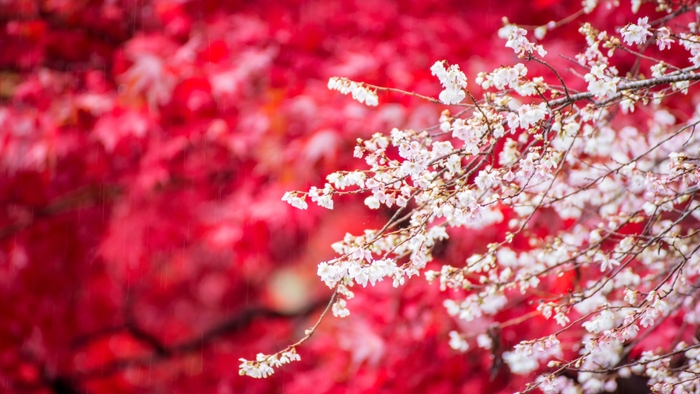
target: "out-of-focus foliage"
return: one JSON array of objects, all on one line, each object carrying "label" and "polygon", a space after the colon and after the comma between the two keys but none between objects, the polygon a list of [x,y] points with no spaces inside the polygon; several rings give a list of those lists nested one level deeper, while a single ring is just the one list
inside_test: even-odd
[{"label": "out-of-focus foliage", "polygon": [[[488,352],[464,356],[447,347],[448,332],[459,325],[439,307],[444,294],[418,280],[397,291],[387,284],[357,292],[353,310],[362,311],[345,320],[330,318],[300,352],[303,359],[263,382],[237,376],[238,359],[262,351],[274,352],[301,336],[322,310],[330,294],[316,277],[316,263],[333,255],[329,245],[348,232],[381,227],[391,211],[371,212],[349,197],[331,213],[314,208],[303,214],[279,200],[285,191],[322,183],[326,173],[358,165],[350,155],[356,139],[393,127],[420,128],[433,124],[442,108],[405,96],[381,95],[382,106],[369,108],[326,89],[327,78],[336,75],[436,96],[441,88],[428,69],[436,60],[447,59],[470,75],[513,62],[514,56],[496,35],[503,15],[520,24],[537,25],[564,18],[580,8],[579,2],[535,1],[236,1],[54,1],[0,0],[0,389],[4,392],[105,393],[160,392],[164,393],[371,392],[513,392],[523,381],[493,363]],[[484,249],[504,229],[496,227],[453,238],[435,252],[440,261],[463,261],[466,254]],[[575,21],[546,38],[549,52],[573,53],[579,40]],[[539,318],[500,334],[506,345],[514,345],[527,331],[538,332],[545,321]],[[601,8],[593,16],[610,29],[626,24],[626,15]],[[558,226],[542,214],[532,224],[544,235]],[[503,319],[520,316],[521,309],[503,311]],[[561,292],[570,284],[563,278]]]}]

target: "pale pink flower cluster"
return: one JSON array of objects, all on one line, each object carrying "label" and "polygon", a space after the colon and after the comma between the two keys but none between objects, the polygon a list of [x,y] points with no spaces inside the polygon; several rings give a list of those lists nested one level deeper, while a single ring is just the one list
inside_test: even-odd
[{"label": "pale pink flower cluster", "polygon": [[278,354],[268,355],[260,353],[257,356],[255,362],[242,358],[238,360],[242,362],[239,367],[239,374],[243,376],[249,376],[255,378],[265,378],[275,373],[275,368],[276,368],[294,361],[299,361],[301,358],[297,353],[295,348],[291,348],[291,350],[282,352]]},{"label": "pale pink flower cluster", "polygon": [[507,25],[502,31],[505,29],[509,33],[507,37],[506,47],[511,48],[521,58],[531,55],[536,54],[542,57],[546,56],[547,52],[542,45],[537,45],[529,41],[526,36],[528,32],[524,29],[513,25]]},{"label": "pale pink flower cluster", "polygon": [[297,193],[288,191],[283,195],[282,200],[283,201],[287,202],[294,207],[300,209],[307,209],[308,205],[305,201],[303,197],[298,197]]},{"label": "pale pink flower cluster", "polygon": [[331,77],[328,83],[328,88],[332,90],[336,90],[343,94],[347,94],[350,93],[354,99],[361,103],[364,103],[369,106],[378,106],[378,97],[376,91],[368,88],[363,84],[348,80],[347,78]]},{"label": "pale pink flower cluster", "polygon": [[463,72],[460,70],[458,65],[450,65],[447,69],[445,66],[445,61],[437,61],[431,68],[432,75],[436,76],[438,78],[444,89],[439,96],[440,101],[446,104],[458,104],[463,101],[466,96],[464,90],[467,86],[467,79]]},{"label": "pale pink flower cluster", "polygon": [[691,56],[689,59],[693,65],[693,66],[698,67],[700,66],[700,36],[694,34],[688,33],[683,33],[679,36],[681,36],[680,44],[687,50],[690,52]]},{"label": "pale pink flower cluster", "polygon": [[630,24],[622,28],[620,32],[621,32],[624,42],[630,45],[636,44],[640,45],[645,43],[648,37],[653,36],[653,33],[649,31],[650,26],[648,23],[648,17],[638,18],[637,24]]},{"label": "pale pink flower cluster", "polygon": [[592,67],[590,72],[586,74],[584,79],[588,82],[588,91],[596,97],[603,98],[617,94],[617,85],[620,80],[618,77],[612,77],[605,74],[606,65],[596,65]]},{"label": "pale pink flower cluster", "polygon": [[504,360],[510,368],[511,372],[518,374],[529,374],[539,368],[539,363],[547,360],[551,358],[558,358],[562,356],[562,351],[560,342],[555,336],[551,336],[535,341],[525,341],[516,345],[513,351],[504,352],[503,357]]},{"label": "pale pink flower cluster", "polygon": [[450,331],[449,334],[450,339],[449,343],[450,347],[462,353],[466,352],[470,348],[467,342],[462,335],[455,331]]},{"label": "pale pink flower cluster", "polygon": [[[391,278],[396,288],[419,273],[433,260],[432,248],[453,236],[455,227],[477,230],[496,225],[502,230],[498,238],[477,253],[424,272],[425,279],[450,295],[443,303],[446,313],[466,327],[481,327],[471,332],[450,330],[447,345],[458,352],[483,352],[500,346],[498,336],[482,327],[500,328],[516,323],[499,321],[499,312],[546,293],[552,296],[531,309],[552,323],[540,338],[529,338],[503,353],[503,360],[513,373],[540,375],[525,391],[538,387],[547,393],[596,393],[615,390],[618,380],[643,374],[657,392],[697,392],[700,387],[700,347],[682,342],[632,359],[630,349],[646,350],[640,344],[670,317],[681,315],[686,324],[700,324],[700,236],[696,225],[700,218],[700,155],[700,134],[695,129],[700,123],[700,106],[688,114],[664,104],[664,96],[678,90],[688,94],[700,77],[700,39],[693,28],[681,32],[671,5],[658,2],[657,9],[669,11],[670,19],[651,21],[645,16],[621,29],[618,35],[599,30],[584,22],[580,29],[587,46],[576,58],[580,72],[562,74],[566,78],[580,78],[587,90],[580,92],[568,90],[553,78],[529,74],[523,63],[478,73],[474,81],[487,92],[476,98],[467,89],[467,77],[458,67],[438,60],[431,69],[443,87],[438,101],[452,105],[471,99],[458,114],[445,109],[436,119],[435,127],[419,130],[395,128],[359,141],[352,155],[365,161],[367,169],[332,173],[323,188],[285,193],[283,200],[298,208],[307,209],[306,198],[328,209],[344,195],[361,194],[368,209],[388,209],[397,214],[381,229],[369,229],[358,235],[349,234],[332,246],[338,257],[319,264],[318,274],[322,281],[336,292],[330,309],[337,317],[349,316],[354,285],[368,286]],[[611,66],[622,41],[629,45],[645,44],[651,36],[662,51],[676,40],[690,53],[692,66],[682,69],[659,60],[638,77]],[[544,49],[527,41],[527,31],[506,21],[499,34],[519,56],[544,63]],[[552,294],[552,283],[575,272],[576,282],[566,294]],[[331,85],[345,93],[366,86],[337,78]],[[261,377],[270,373],[264,365],[244,363],[241,368]],[[538,236],[533,223],[539,220],[547,224],[554,223],[546,236]],[[670,368],[671,357],[683,353],[687,359],[682,365]],[[584,13],[595,9],[597,1],[584,1]],[[576,349],[574,355],[565,360],[563,349]],[[526,252],[509,244],[528,245]],[[640,2],[632,2],[633,10],[639,10]]]},{"label": "pale pink flower cluster", "polygon": [[657,29],[656,40],[658,46],[660,50],[670,49],[672,43],[676,41],[671,38],[671,31],[666,27],[662,27]]}]

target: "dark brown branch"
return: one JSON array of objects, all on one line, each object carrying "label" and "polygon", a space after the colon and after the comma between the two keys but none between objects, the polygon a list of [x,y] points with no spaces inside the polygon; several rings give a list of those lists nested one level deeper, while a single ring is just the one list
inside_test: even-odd
[{"label": "dark brown branch", "polygon": [[[161,342],[158,338],[132,323],[127,324],[122,328],[135,338],[148,344],[152,347],[153,353],[145,356],[129,358],[117,359],[95,369],[76,374],[75,379],[97,379],[106,377],[130,368],[144,367],[176,357],[195,352],[199,352],[221,338],[243,330],[249,326],[257,319],[290,318],[301,318],[309,316],[317,310],[326,306],[330,300],[324,297],[296,311],[284,312],[262,307],[252,307],[244,309],[236,315],[210,328],[199,335],[179,343],[168,345]],[[87,340],[79,338],[76,343],[84,344]],[[96,338],[97,336],[88,334],[89,337]]]},{"label": "dark brown branch", "polygon": [[66,194],[53,200],[43,207],[31,208],[28,217],[22,220],[4,227],[0,228],[0,241],[13,236],[19,232],[32,225],[36,219],[51,217],[67,212],[79,207],[84,207],[93,206],[114,198],[118,196],[122,193],[122,189],[117,186],[108,186],[102,187],[95,185],[89,185]]}]

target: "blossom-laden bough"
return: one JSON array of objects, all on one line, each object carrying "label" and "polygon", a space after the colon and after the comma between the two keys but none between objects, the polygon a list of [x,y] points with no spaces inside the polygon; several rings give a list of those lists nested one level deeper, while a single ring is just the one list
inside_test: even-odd
[{"label": "blossom-laden bough", "polygon": [[[546,48],[527,39],[528,31],[507,21],[498,34],[523,62],[478,74],[474,81],[484,93],[479,99],[470,91],[467,78],[457,65],[438,60],[430,69],[444,88],[438,99],[403,92],[432,102],[460,108],[456,114],[445,108],[435,127],[419,131],[393,129],[388,135],[376,134],[355,146],[354,157],[365,159],[368,169],[332,173],[323,188],[286,193],[282,199],[304,210],[308,200],[331,210],[336,196],[362,194],[369,209],[389,208],[395,213],[383,228],[350,235],[332,246],[339,256],[318,266],[318,276],[335,293],[328,307],[336,317],[348,317],[353,285],[367,286],[390,278],[396,288],[421,272],[429,282],[438,282],[442,290],[454,289],[466,297],[444,301],[445,313],[468,322],[485,315],[493,316],[530,294],[541,298],[535,310],[521,319],[497,322],[486,333],[450,333],[449,346],[460,352],[469,351],[470,340],[483,349],[495,348],[499,330],[540,314],[560,328],[520,343],[499,355],[514,374],[537,374],[522,392],[539,389],[547,393],[593,393],[615,390],[617,379],[642,374],[654,392],[687,393],[700,391],[700,341],[689,328],[700,323],[700,213],[697,193],[700,186],[700,139],[694,128],[700,123],[700,106],[688,116],[672,106],[678,95],[688,95],[700,77],[700,35],[696,21],[700,16],[700,6],[694,2],[656,2],[657,20],[644,16],[614,32],[599,31],[586,22],[580,26],[586,49],[571,60],[572,72],[559,71],[549,64]],[[509,229],[483,253],[470,256],[464,264],[444,265],[438,270],[425,270],[436,244],[449,238],[453,228],[481,228],[506,221]],[[299,358],[295,348],[312,335],[325,313],[301,341],[273,355],[259,354],[255,361],[241,360],[240,374],[261,378],[273,373],[274,367]],[[397,90],[332,77],[328,86],[369,105],[378,105],[378,93]],[[649,350],[645,343],[668,319],[680,316],[684,321],[673,342]],[[534,216],[545,211],[569,224],[543,238],[528,228]],[[676,65],[658,58],[677,45],[687,52],[690,65]],[[639,60],[632,69],[621,71],[615,66],[616,51],[635,55]],[[574,17],[533,29],[537,40]],[[561,278],[573,278],[569,292],[555,292],[553,285]],[[542,65],[551,75],[530,76],[526,64]],[[597,1],[585,1],[579,16],[592,11]],[[644,53],[651,47],[659,48],[653,57]],[[632,1],[633,11],[639,11],[640,1]]]}]

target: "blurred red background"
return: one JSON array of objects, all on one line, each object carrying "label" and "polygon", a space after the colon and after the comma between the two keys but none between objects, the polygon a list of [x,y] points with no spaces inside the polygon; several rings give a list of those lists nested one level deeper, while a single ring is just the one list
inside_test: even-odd
[{"label": "blurred red background", "polygon": [[[443,108],[400,95],[380,95],[380,107],[367,107],[326,88],[328,78],[335,75],[435,96],[441,88],[428,69],[437,59],[459,64],[468,77],[519,61],[496,35],[504,15],[517,24],[538,25],[567,17],[580,9],[580,1],[366,1],[62,0],[0,0],[0,364],[0,391],[11,393],[224,393],[514,392],[524,382],[503,368],[492,369],[488,351],[457,353],[447,346],[448,332],[460,326],[442,308],[443,293],[416,277],[399,290],[386,283],[356,292],[349,319],[327,318],[316,336],[299,350],[303,361],[283,367],[271,379],[259,380],[238,376],[239,357],[253,358],[257,352],[273,353],[300,338],[320,314],[331,292],[316,277],[316,264],[333,256],[330,245],[347,233],[380,226],[392,212],[365,210],[361,198],[338,199],[332,212],[315,207],[299,212],[280,200],[285,191],[322,184],[328,172],[364,165],[350,154],[357,138],[398,127],[418,128],[434,124]],[[455,265],[496,237],[500,228],[491,228],[439,245],[438,259]],[[550,33],[544,41],[553,63],[568,66],[558,53],[574,53],[582,48],[577,21]],[[612,29],[629,21],[629,4],[618,10],[599,9],[591,18]],[[502,334],[506,345],[517,343],[517,338],[543,330],[536,323]],[[490,322],[483,320],[461,330],[483,331]],[[523,310],[512,309],[503,318],[518,316]]]}]

